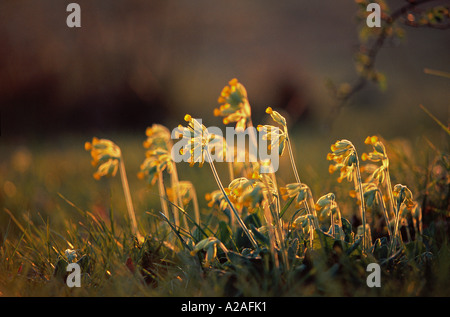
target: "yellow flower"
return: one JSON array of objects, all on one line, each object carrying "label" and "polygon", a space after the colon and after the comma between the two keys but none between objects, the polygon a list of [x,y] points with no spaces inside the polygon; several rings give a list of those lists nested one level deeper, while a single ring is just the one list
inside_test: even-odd
[{"label": "yellow flower", "polygon": [[331,164],[329,165],[329,169],[328,169],[330,174],[334,173],[336,170],[337,169],[335,165]]},{"label": "yellow flower", "polygon": [[335,212],[336,210],[336,206],[335,195],[332,193],[328,193],[318,199],[315,205],[315,209],[319,212],[319,218],[323,219],[326,215],[330,215],[331,212]]},{"label": "yellow flower", "polygon": [[85,150],[89,151],[91,152],[92,162],[91,162],[94,167],[98,167],[97,171],[92,176],[97,180],[104,176],[114,176],[116,175],[121,158],[121,152],[119,147],[111,141],[106,139],[99,139],[94,136],[92,142],[85,142]]},{"label": "yellow flower", "polygon": [[378,137],[376,136],[369,136],[365,139],[364,143],[366,144],[370,144],[372,145],[378,142]]},{"label": "yellow flower", "polygon": [[281,195],[282,193],[282,197],[285,201],[286,199],[295,197],[297,206],[300,206],[301,203],[308,198],[308,192],[310,191],[307,185],[300,183],[290,183],[292,184],[287,184],[286,187],[281,187],[280,190]]},{"label": "yellow flower", "polygon": [[226,154],[226,142],[223,137],[209,132],[207,128],[197,120],[187,113],[183,119],[189,123],[187,127],[179,126],[178,128],[182,137],[187,140],[186,145],[184,145],[180,152],[183,153],[191,153],[188,161],[192,167],[196,163],[198,163],[200,167],[204,164],[207,154],[213,154],[224,158]]},{"label": "yellow flower", "polygon": [[151,150],[158,148],[163,148],[169,150],[172,144],[171,135],[170,131],[164,126],[159,124],[154,124],[146,129],[146,133],[147,139],[143,143],[144,148]]},{"label": "yellow flower", "polygon": [[365,140],[365,144],[372,145],[374,151],[367,153],[363,153],[361,157],[363,161],[380,162],[383,164],[380,167],[371,169],[372,175],[370,176],[372,179],[376,179],[380,182],[383,182],[386,176],[388,170],[389,164],[389,160],[387,156],[385,147],[378,137],[374,136],[368,136]]},{"label": "yellow flower", "polygon": [[262,140],[267,140],[268,142],[268,150],[271,151],[271,149],[276,148],[278,149],[278,153],[280,156],[283,154],[285,147],[286,149],[287,141],[286,132],[277,127],[269,125],[259,125],[258,124],[257,129],[261,134],[262,136]]},{"label": "yellow flower", "polygon": [[227,194],[231,202],[233,202],[237,208],[248,207],[249,212],[253,212],[264,202],[266,198],[271,199],[273,192],[267,184],[258,179],[248,179],[244,177],[240,177],[233,180],[229,185],[227,189],[228,193]]},{"label": "yellow flower", "polygon": [[154,185],[159,176],[158,176],[160,172],[162,172],[167,169],[168,172],[171,173],[173,169],[173,162],[171,154],[165,149],[160,148],[152,151],[147,151],[145,160],[140,167],[140,171],[138,174],[138,178],[143,179],[147,176],[150,184]]},{"label": "yellow flower", "polygon": [[401,184],[398,184],[394,186],[393,191],[394,198],[396,199],[398,205],[399,203],[404,204],[409,208],[413,207],[414,205],[413,196],[411,191],[405,186]]},{"label": "yellow flower", "polygon": [[279,112],[275,111],[270,107],[266,108],[266,113],[270,115],[274,121],[286,128],[287,122],[286,124],[286,120]]},{"label": "yellow flower", "polygon": [[178,195],[180,197],[184,206],[186,206],[192,199],[192,192],[193,186],[191,182],[187,181],[180,181],[172,187],[167,188],[166,192],[168,197],[170,201],[176,201]]},{"label": "yellow flower", "polygon": [[339,169],[340,171],[340,175],[337,180],[340,184],[345,177],[348,181],[352,181],[353,177],[353,173],[357,159],[356,154],[356,150],[353,145],[350,141],[343,139],[345,140],[340,140],[331,145],[331,151],[333,152],[327,154],[327,160],[334,161],[335,164],[329,166],[329,172],[332,173]]},{"label": "yellow flower", "polygon": [[218,103],[221,103],[220,107],[214,109],[214,115],[224,117],[223,122],[225,124],[236,122],[236,129],[240,129],[245,130],[247,123],[251,116],[251,110],[250,105],[248,101],[247,94],[245,87],[241,84],[240,84],[236,78],[229,81],[229,85],[224,87],[218,99]]}]

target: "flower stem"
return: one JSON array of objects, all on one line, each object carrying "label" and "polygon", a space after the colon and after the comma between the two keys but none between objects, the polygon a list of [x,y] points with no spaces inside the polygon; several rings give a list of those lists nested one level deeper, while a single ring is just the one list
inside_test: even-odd
[{"label": "flower stem", "polygon": [[[301,180],[298,173],[294,159],[294,157],[290,139],[287,128],[284,129],[284,130],[286,137],[288,147],[288,151],[290,160],[294,175],[295,178],[297,183],[301,184]],[[318,224],[314,206],[314,201],[312,197],[312,193],[308,187],[308,196],[310,195],[311,198],[313,203],[312,207],[314,211],[315,212],[311,213],[309,204],[306,198],[303,202],[305,206],[307,213],[315,216],[315,221],[316,229],[320,229]]]},{"label": "flower stem", "polygon": [[199,223],[200,225],[200,215],[198,201],[196,191],[194,186],[192,184],[191,189],[191,198],[193,202],[193,206],[195,214],[195,219],[198,225]]},{"label": "flower stem", "polygon": [[[174,197],[174,203],[179,205],[178,206],[182,209],[184,209],[184,204],[183,206],[182,200],[180,196],[180,188],[178,175],[176,165],[174,161],[173,163],[173,169],[171,175],[170,173],[171,180],[171,184],[173,189]],[[177,206],[173,205],[172,208],[174,216],[179,221],[180,216],[179,214],[179,210],[175,207]],[[189,231],[189,226],[185,215],[183,213],[183,219],[185,227],[185,229]]]},{"label": "flower stem", "polygon": [[[398,230],[400,217],[400,208],[402,203],[401,199],[398,199],[397,202],[397,208],[395,212],[395,216],[394,233],[394,238],[392,241],[390,248],[390,254],[396,250],[397,242],[401,242],[401,238]],[[404,192],[404,189],[402,188],[399,194],[399,197],[402,197]]]},{"label": "flower stem", "polygon": [[[158,175],[157,179],[158,181],[158,188],[160,197],[161,207],[163,211],[165,216],[169,219],[171,219],[169,217],[168,206],[166,200],[166,195],[163,181],[163,177],[162,172],[159,172]],[[175,223],[178,227],[179,224],[178,221],[178,217],[175,216],[175,214],[174,213],[175,222]]]},{"label": "flower stem", "polygon": [[228,204],[232,210],[234,214],[236,219],[251,243],[254,248],[258,250],[258,246],[256,242],[246,226],[240,217],[234,206],[231,202],[227,194],[226,193],[222,183],[215,167],[209,151],[205,151],[208,158],[208,161],[215,179],[217,184]]},{"label": "flower stem", "polygon": [[393,216],[394,215],[395,217],[396,210],[395,212],[394,201],[395,201],[394,198],[393,194],[392,187],[389,170],[388,168],[388,164],[386,164],[385,167],[385,173],[386,185],[389,198],[390,206],[390,210]]},{"label": "flower stem", "polygon": [[365,206],[364,195],[362,187],[362,182],[359,165],[359,160],[357,156],[355,151],[356,162],[355,165],[355,176],[356,176],[355,180],[357,188],[354,188],[359,192],[360,204],[360,210],[363,229],[363,238],[362,242],[363,250],[366,250],[367,246],[366,231],[366,223]]},{"label": "flower stem", "polygon": [[143,238],[139,232],[137,226],[136,218],[135,217],[135,213],[131,197],[129,186],[127,179],[124,162],[123,163],[123,158],[121,157],[119,165],[122,184],[122,185],[124,192],[126,203],[128,213],[131,223],[131,227],[133,235],[137,237],[139,241],[143,241]]},{"label": "flower stem", "polygon": [[287,129],[285,129],[285,131],[288,147],[288,151],[292,167],[295,178],[297,183],[301,183],[301,182],[296,166],[294,159],[293,152],[290,140]]},{"label": "flower stem", "polygon": [[390,240],[392,241],[393,238],[392,233],[390,226],[389,216],[385,205],[383,199],[380,189],[377,190],[377,195],[378,203],[382,210],[383,214],[386,224],[387,227]]}]

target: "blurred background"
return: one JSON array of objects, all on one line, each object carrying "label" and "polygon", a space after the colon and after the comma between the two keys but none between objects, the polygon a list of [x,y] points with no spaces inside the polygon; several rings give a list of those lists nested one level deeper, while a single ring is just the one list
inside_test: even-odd
[{"label": "blurred background", "polygon": [[[132,187],[138,167],[145,154],[141,144],[145,137],[145,128],[153,123],[161,123],[172,129],[182,122],[185,113],[204,120],[206,126],[224,126],[212,115],[221,89],[235,76],[247,89],[255,125],[267,120],[263,110],[269,105],[289,116],[291,130],[296,132],[297,161],[310,182],[327,174],[326,154],[335,139],[348,138],[360,146],[367,135],[379,134],[389,140],[400,138],[411,141],[410,154],[425,147],[422,135],[441,145],[447,142],[440,129],[418,106],[423,103],[439,120],[447,124],[449,115],[449,80],[423,73],[424,67],[450,72],[450,31],[425,28],[406,28],[406,40],[386,42],[377,59],[377,68],[387,76],[387,89],[382,93],[375,84],[370,84],[352,98],[350,104],[335,117],[331,125],[324,121],[335,102],[324,85],[329,78],[336,83],[357,81],[353,55],[358,49],[358,26],[355,19],[357,8],[353,0],[285,1],[251,0],[240,1],[172,0],[157,1],[117,0],[75,1],[81,6],[81,28],[68,28],[66,7],[71,1],[50,0],[30,1],[0,1],[0,112],[1,116],[0,157],[1,202],[5,208],[24,210],[55,210],[54,198],[59,191],[82,203],[88,196],[89,188],[102,199],[110,193],[107,189],[101,193],[92,177],[93,169],[89,164],[89,155],[83,149],[84,142],[95,136],[116,139],[126,155]],[[206,181],[200,185],[200,196],[215,185]],[[181,176],[188,180],[197,170],[189,169]],[[405,1],[391,1],[393,10]],[[323,193],[325,187],[323,182],[316,188]],[[90,198],[88,206],[95,205],[94,198]]]},{"label": "blurred background", "polygon": [[[322,119],[333,102],[325,86],[325,80],[330,79],[337,83],[356,81],[353,56],[358,47],[358,27],[355,21],[357,7],[353,0],[291,1],[279,2],[264,0],[226,1],[77,1],[81,8],[81,28],[66,27],[68,1],[41,0],[37,1],[3,1],[0,5],[0,90],[2,139],[21,135],[25,137],[90,130],[104,132],[112,131],[141,132],[154,121],[175,127],[187,112],[205,119],[212,120],[212,110],[217,104],[217,96],[229,79],[236,77],[246,86],[256,122],[262,117],[262,110],[269,106],[286,109],[293,119],[315,123]],[[396,135],[427,127],[429,122],[418,107],[419,102],[425,105],[444,123],[448,117],[448,81],[423,73],[425,67],[448,71],[450,66],[450,32],[424,28],[416,29],[406,27],[406,38],[404,42],[387,43],[380,53],[377,66],[387,77],[388,89],[383,93],[370,85],[353,100],[351,114],[344,112],[335,120],[334,126],[342,131],[352,114],[363,111],[365,128],[374,133]],[[404,2],[392,1],[392,9]]]}]

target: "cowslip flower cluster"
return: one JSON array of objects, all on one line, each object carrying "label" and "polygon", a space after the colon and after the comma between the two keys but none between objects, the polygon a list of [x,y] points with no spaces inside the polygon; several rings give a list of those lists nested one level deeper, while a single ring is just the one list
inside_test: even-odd
[{"label": "cowslip flower cluster", "polygon": [[251,117],[251,110],[247,95],[247,92],[244,86],[235,78],[230,80],[227,86],[224,87],[218,99],[218,101],[221,105],[217,108],[214,109],[214,115],[224,117],[223,122],[225,125],[236,121],[236,130],[245,130],[246,127]]},{"label": "cowslip flower cluster", "polygon": [[146,129],[146,139],[143,143],[143,147],[147,149],[143,163],[140,166],[140,170],[137,175],[139,179],[143,179],[147,177],[150,185],[154,185],[164,170],[167,170],[168,173],[172,173],[174,167],[174,163],[170,152],[171,148],[171,135],[169,130],[165,127],[159,124],[154,124]]},{"label": "cowslip flower cluster", "polygon": [[257,179],[248,179],[244,177],[241,177],[234,180],[229,184],[228,188],[225,189],[230,200],[236,207],[240,209],[244,207],[248,208],[249,212],[252,212],[256,210],[256,208],[260,207],[263,202],[269,193],[269,187],[261,181]]},{"label": "cowslip flower cluster", "polygon": [[95,167],[99,166],[97,170],[92,176],[97,180],[104,176],[108,177],[115,176],[117,172],[121,158],[121,150],[116,144],[109,140],[105,139],[99,139],[94,136],[92,142],[85,142],[85,150],[91,152],[92,159],[91,164]]},{"label": "cowslip flower cluster", "polygon": [[169,130],[165,126],[158,124],[154,124],[146,129],[146,133],[147,139],[143,143],[144,148],[149,150],[153,150],[157,148],[161,148],[169,150],[171,142],[171,134]]},{"label": "cowslip flower cluster", "polygon": [[198,163],[200,167],[204,165],[205,160],[209,162],[208,156],[212,154],[223,159],[226,154],[226,141],[220,136],[209,132],[207,128],[197,120],[187,113],[184,118],[184,120],[189,123],[187,127],[179,126],[178,129],[181,135],[187,142],[180,150],[180,154],[184,156],[187,152],[190,156],[187,160],[192,167],[196,163]]},{"label": "cowslip flower cluster", "polygon": [[178,196],[179,196],[183,204],[183,206],[185,206],[192,200],[193,194],[192,192],[194,188],[193,184],[189,181],[179,181],[179,182],[171,187],[166,188],[167,195],[170,201],[176,201],[177,197]]},{"label": "cowslip flower cluster", "polygon": [[327,154],[327,160],[336,162],[328,167],[330,174],[335,172],[336,170],[340,170],[340,175],[338,179],[339,184],[345,178],[349,181],[353,181],[353,173],[357,160],[356,151],[353,144],[349,141],[344,139],[338,141],[331,145],[331,151],[333,152]]},{"label": "cowslip flower cluster", "polygon": [[400,205],[400,204],[404,204],[408,209],[414,207],[415,204],[413,200],[413,196],[411,191],[405,186],[401,184],[398,184],[394,186],[393,190],[393,194],[397,204]]},{"label": "cowslip flower cluster", "polygon": [[384,146],[382,142],[379,140],[377,136],[369,136],[365,139],[364,143],[373,146],[373,151],[367,154],[365,153],[362,154],[361,159],[364,161],[369,160],[373,162],[376,162],[387,159],[386,151]]},{"label": "cowslip flower cluster", "polygon": [[288,140],[286,119],[278,112],[273,110],[270,106],[266,108],[266,113],[270,115],[272,119],[283,127],[283,130],[277,127],[270,125],[258,125],[257,129],[262,135],[262,139],[268,141],[268,150],[270,150],[278,148],[278,154],[281,156],[286,148]]},{"label": "cowslip flower cluster", "polygon": [[218,206],[219,210],[224,211],[228,208],[228,204],[221,190],[216,190],[209,193],[205,194],[205,198],[208,203],[208,207]]},{"label": "cowslip flower cluster", "polygon": [[277,123],[281,125],[283,128],[287,128],[287,124],[286,120],[279,112],[275,111],[270,107],[267,107],[265,112],[270,115],[273,120]]},{"label": "cowslip flower cluster", "polygon": [[288,184],[284,187],[280,187],[280,192],[282,196],[283,199],[286,200],[289,198],[295,198],[296,206],[298,207],[307,197],[309,189],[307,185],[300,183],[290,183],[292,184]]},{"label": "cowslip flower cluster", "polygon": [[319,219],[323,219],[325,216],[329,216],[331,213],[335,213],[337,210],[337,205],[335,199],[335,195],[332,193],[328,193],[318,199],[315,205],[315,210],[319,212]]},{"label": "cowslip flower cluster", "polygon": [[386,175],[389,165],[389,161],[386,152],[386,150],[382,142],[378,138],[377,136],[368,136],[365,140],[365,144],[371,145],[373,147],[373,151],[368,153],[363,153],[360,158],[364,161],[379,162],[381,161],[383,163],[379,167],[373,170],[370,178],[373,180],[377,180],[379,183],[383,183],[385,181]]},{"label": "cowslip flower cluster", "polygon": [[159,148],[154,150],[146,152],[146,157],[144,161],[140,166],[140,171],[138,174],[138,178],[141,179],[148,177],[149,183],[154,186],[161,172],[165,171],[166,169],[168,173],[172,173],[173,169],[173,162],[171,154],[169,151],[162,148]]},{"label": "cowslip flower cluster", "polygon": [[305,214],[305,215],[298,216],[292,223],[292,227],[295,229],[299,229],[301,228],[305,234],[307,234],[314,230],[314,221],[315,217],[314,216],[309,214]]},{"label": "cowslip flower cluster", "polygon": [[122,186],[124,191],[128,214],[129,214],[133,234],[142,242],[143,238],[140,234],[138,229],[133,205],[127,179],[126,176],[124,164],[120,148],[116,144],[109,140],[105,139],[99,139],[94,136],[92,142],[85,142],[85,150],[91,151],[92,160],[91,164],[95,167],[98,166],[97,170],[93,175],[96,180],[98,180],[102,177],[106,176],[107,177],[115,176],[120,168],[120,171]]}]

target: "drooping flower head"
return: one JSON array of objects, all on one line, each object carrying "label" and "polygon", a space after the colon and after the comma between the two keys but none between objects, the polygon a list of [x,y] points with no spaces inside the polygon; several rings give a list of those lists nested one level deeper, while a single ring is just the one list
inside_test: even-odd
[{"label": "drooping flower head", "polygon": [[147,138],[143,143],[144,148],[148,149],[146,152],[146,157],[144,161],[140,166],[140,170],[137,175],[139,179],[143,179],[147,177],[150,185],[154,185],[161,173],[165,170],[170,174],[174,168],[174,163],[171,155],[172,141],[170,131],[165,126],[158,124],[154,124],[146,129],[146,134]]},{"label": "drooping flower head", "polygon": [[140,171],[138,174],[138,178],[143,179],[147,176],[150,184],[154,185],[159,176],[160,172],[167,170],[170,174],[173,169],[173,161],[170,152],[162,148],[159,148],[154,150],[146,152],[146,157],[144,161],[140,167]]},{"label": "drooping flower head", "polygon": [[370,178],[376,180],[380,183],[383,183],[386,177],[386,173],[388,169],[389,165],[389,160],[386,153],[386,150],[382,142],[378,138],[377,136],[368,136],[365,140],[365,144],[372,145],[374,151],[367,153],[363,153],[361,157],[363,161],[377,162],[381,161],[382,165],[373,170]]},{"label": "drooping flower head", "polygon": [[409,209],[413,208],[415,204],[412,193],[408,188],[408,187],[401,184],[398,184],[394,186],[393,190],[393,194],[397,204],[403,204]]},{"label": "drooping flower head", "polygon": [[194,193],[193,194],[194,186],[190,181],[179,181],[178,183],[173,185],[173,186],[166,189],[167,193],[167,195],[170,201],[176,201],[178,195],[181,198],[183,206],[185,206],[192,200]]},{"label": "drooping flower head", "polygon": [[365,153],[362,154],[361,159],[364,161],[368,160],[374,162],[382,161],[387,159],[386,151],[384,146],[382,142],[379,140],[377,136],[368,136],[365,140],[364,144],[372,145],[373,147],[373,151],[367,154]]},{"label": "drooping flower head", "polygon": [[[378,186],[373,182],[365,182],[367,183],[362,183],[361,187],[363,192],[364,198],[365,203],[368,208],[372,208],[375,204],[377,200],[376,199],[378,193],[380,192]],[[351,190],[349,194],[350,194],[350,197],[355,198],[356,198],[359,191],[359,189],[355,189],[357,190]],[[357,203],[360,204],[359,200]]]},{"label": "drooping flower head", "polygon": [[247,124],[250,119],[251,115],[251,110],[250,105],[248,101],[246,88],[235,78],[230,80],[228,85],[224,87],[218,99],[218,101],[220,104],[219,108],[214,109],[214,115],[224,117],[223,122],[225,124],[236,122],[236,130],[241,130],[239,129],[245,130]]},{"label": "drooping flower head", "polygon": [[267,141],[267,150],[271,151],[278,149],[278,155],[282,155],[287,144],[287,140],[286,133],[279,128],[274,126],[268,125],[258,125],[257,128],[258,132],[261,132],[262,140]]},{"label": "drooping flower head", "polygon": [[269,114],[274,121],[279,124],[284,128],[287,128],[287,124],[286,120],[279,112],[275,111],[270,107],[267,107],[266,109],[266,113]]},{"label": "drooping flower head", "polygon": [[299,206],[307,197],[309,189],[307,185],[300,183],[290,183],[292,184],[288,184],[284,187],[280,187],[280,192],[281,194],[283,199],[286,200],[289,198],[295,198],[296,205]]},{"label": "drooping flower head", "polygon": [[315,208],[318,213],[319,211],[319,218],[322,219],[326,216],[330,215],[330,213],[332,213],[336,212],[336,208],[337,206],[335,199],[335,195],[333,193],[329,193],[325,195],[324,195],[318,199],[315,205]]},{"label": "drooping flower head", "polygon": [[109,140],[105,139],[99,139],[94,136],[92,142],[85,142],[85,148],[87,151],[91,151],[92,160],[91,164],[95,167],[99,166],[97,170],[92,176],[97,180],[104,176],[110,177],[116,175],[121,158],[121,150],[116,144]]},{"label": "drooping flower head", "polygon": [[143,144],[144,148],[151,150],[158,148],[162,148],[170,151],[171,142],[172,143],[170,131],[164,126],[159,124],[154,124],[146,129],[146,134],[147,138]]},{"label": "drooping flower head", "polygon": [[333,161],[336,163],[329,166],[329,172],[332,173],[339,169],[340,171],[340,175],[337,182],[341,182],[345,177],[348,181],[352,181],[353,177],[353,171],[355,167],[357,160],[357,154],[354,145],[349,141],[344,139],[338,141],[331,145],[331,151],[333,152],[327,154],[327,160]]},{"label": "drooping flower head", "polygon": [[187,141],[180,151],[181,156],[188,152],[190,156],[187,161],[188,161],[192,167],[197,162],[201,168],[207,158],[207,153],[223,159],[226,154],[226,141],[220,136],[209,132],[207,128],[198,120],[193,118],[187,113],[184,118],[188,125],[187,127],[179,126],[178,129],[182,137]]},{"label": "drooping flower head", "polygon": [[245,207],[251,212],[256,211],[267,199],[271,199],[273,197],[273,190],[270,185],[265,183],[258,179],[248,179],[244,177],[240,177],[233,180],[226,189],[227,194],[231,202],[239,209]]}]

